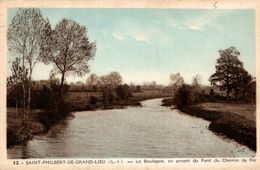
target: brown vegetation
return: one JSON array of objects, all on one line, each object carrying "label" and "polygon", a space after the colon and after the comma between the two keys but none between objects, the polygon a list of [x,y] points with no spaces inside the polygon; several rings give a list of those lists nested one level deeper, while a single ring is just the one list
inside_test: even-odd
[{"label": "brown vegetation", "polygon": [[[209,128],[212,131],[216,133],[221,134],[225,136],[235,140],[240,143],[246,145],[253,150],[256,150],[256,133],[255,104],[245,104],[223,103],[202,103],[179,108],[183,113],[184,113],[211,121]],[[171,100],[173,99],[165,99],[162,103],[166,106],[172,106]]]},{"label": "brown vegetation", "polygon": [[[103,102],[103,96],[102,92],[69,92],[67,100],[71,105],[72,110],[75,111],[93,110],[100,109],[104,109]],[[147,99],[158,98],[169,97],[169,94],[164,92],[153,90],[147,90],[140,92],[136,92],[131,95],[133,96],[126,100],[115,100],[112,106],[108,107],[109,109],[118,108],[123,108],[126,106],[141,106],[140,101],[146,100]],[[90,105],[90,97],[94,97],[93,96],[97,98],[97,103],[94,105]]]},{"label": "brown vegetation", "polygon": [[46,129],[44,125],[37,121],[37,116],[43,112],[43,110],[40,110],[32,109],[29,111],[28,112],[26,126],[27,131],[24,131],[25,126],[21,126],[22,124],[22,119],[23,115],[22,113],[22,109],[8,108],[7,109],[7,147],[9,147],[13,145],[22,143],[32,138],[32,135],[38,134],[46,132]]}]

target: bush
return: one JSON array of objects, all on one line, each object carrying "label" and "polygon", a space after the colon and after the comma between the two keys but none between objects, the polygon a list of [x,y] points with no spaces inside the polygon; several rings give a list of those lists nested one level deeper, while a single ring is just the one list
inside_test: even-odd
[{"label": "bush", "polygon": [[103,101],[104,107],[108,107],[112,105],[114,100],[114,97],[113,92],[111,88],[104,88],[103,91]]},{"label": "bush", "polygon": [[18,86],[11,87],[7,87],[7,106],[10,107],[22,107],[22,101],[23,95],[22,86],[20,85],[16,85]]},{"label": "bush", "polygon": [[177,91],[174,98],[174,102],[177,108],[182,108],[188,105],[192,104],[191,93],[191,86],[189,85],[183,84]]},{"label": "bush", "polygon": [[127,84],[123,84],[125,85],[118,85],[115,91],[116,91],[116,93],[119,98],[119,99],[126,100],[130,97],[132,96],[132,94],[130,88]]},{"label": "bush", "polygon": [[9,147],[14,145],[18,143],[20,143],[18,136],[16,134],[13,129],[9,128],[7,128],[7,148],[9,148]]},{"label": "bush", "polygon": [[98,103],[98,98],[94,96],[90,96],[89,100],[89,104],[94,105],[96,105],[97,101]]},{"label": "bush", "polygon": [[54,99],[50,99],[47,106],[44,110],[46,110],[42,113],[40,115],[39,113],[37,118],[39,122],[40,122],[44,125],[48,131],[50,127],[54,124],[65,118],[69,115],[71,109],[69,103],[68,103],[61,98],[52,98]]},{"label": "bush", "polygon": [[54,124],[58,122],[68,116],[70,112],[71,108],[69,103],[65,101],[65,96],[67,95],[68,91],[68,86],[64,85],[62,92],[62,94],[59,94],[59,89],[60,87],[58,82],[52,81],[51,80],[50,87],[44,86],[39,92],[38,90],[38,95],[36,95],[36,101],[34,101],[35,106],[44,109],[44,113],[38,115],[37,120],[43,124],[47,129],[47,130]]},{"label": "bush", "polygon": [[32,108],[38,108],[45,109],[47,106],[51,98],[52,94],[52,89],[48,87],[45,85],[44,84],[40,90],[33,90],[32,95],[32,99],[31,104]]}]

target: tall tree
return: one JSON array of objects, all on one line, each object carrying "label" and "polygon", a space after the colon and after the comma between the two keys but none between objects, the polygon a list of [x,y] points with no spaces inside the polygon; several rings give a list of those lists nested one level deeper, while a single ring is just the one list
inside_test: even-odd
[{"label": "tall tree", "polygon": [[184,81],[183,77],[179,74],[181,73],[177,73],[175,74],[171,74],[170,77],[170,85],[172,86],[179,87],[184,84]]},{"label": "tall tree", "polygon": [[17,54],[17,56],[21,57],[22,58],[22,62],[23,68],[28,68],[29,73],[28,74],[29,78],[28,87],[28,95],[27,108],[29,109],[30,108],[31,100],[31,87],[32,75],[33,69],[39,58],[40,46],[41,35],[45,21],[41,14],[40,10],[38,9],[30,8],[28,9],[19,9],[12,21],[11,25],[9,26],[7,36],[8,40],[8,44],[9,50]]},{"label": "tall tree", "polygon": [[201,76],[198,74],[197,74],[192,78],[192,82],[190,88],[191,86],[191,91],[190,91],[192,95],[190,95],[191,101],[193,103],[199,102],[201,98],[200,97],[202,93],[200,92],[202,92],[201,83]]},{"label": "tall tree", "polygon": [[245,78],[246,75],[247,77],[247,71],[243,68],[243,64],[239,59],[240,52],[234,47],[231,47],[224,50],[219,50],[219,55],[221,56],[217,59],[217,63],[215,67],[216,68],[216,72],[212,75],[211,75],[210,79],[209,79],[212,84],[218,86],[221,90],[225,90],[226,92],[226,97],[229,98],[232,91],[233,90],[239,87],[241,82],[240,81]]},{"label": "tall tree", "polygon": [[89,71],[88,61],[95,56],[96,46],[95,42],[90,42],[86,34],[87,32],[86,27],[82,26],[78,23],[72,20],[68,19],[62,19],[56,26],[54,30],[52,30],[50,24],[47,22],[45,26],[44,33],[42,37],[41,50],[40,56],[44,63],[48,64],[50,63],[54,64],[56,71],[61,75],[61,79],[59,91],[60,95],[62,94],[62,90],[64,82],[66,76],[70,74],[75,74],[79,76],[83,76],[85,74]]},{"label": "tall tree", "polygon": [[117,87],[117,86],[122,84],[122,76],[120,75],[121,74],[115,71],[112,72],[111,71],[108,75],[109,84],[114,88]]},{"label": "tall tree", "polygon": [[122,78],[120,74],[118,72],[114,71],[115,72],[111,72],[107,75],[100,76],[99,80],[98,81],[99,86],[104,87],[111,88],[113,89],[117,87],[117,86],[122,84]]},{"label": "tall tree", "polygon": [[[22,92],[22,96],[20,92],[21,87],[24,87],[27,81],[28,69],[27,69],[22,66],[21,65],[21,59],[19,58],[14,58],[16,59],[12,62],[11,69],[11,73],[12,73],[7,79],[7,86],[10,91],[15,99],[16,109],[16,115],[17,113],[18,102],[19,103],[23,102],[22,103],[23,107],[23,111],[22,122],[24,124],[26,120],[26,112],[24,111],[25,109],[25,91]],[[25,88],[21,89],[24,90],[24,89]],[[22,97],[22,102],[21,100]]]},{"label": "tall tree", "polygon": [[93,89],[91,90],[96,90],[98,80],[98,76],[95,74],[94,73],[90,74],[91,75],[87,78],[86,82],[87,86],[91,87]]},{"label": "tall tree", "polygon": [[239,69],[239,72],[237,73],[236,82],[234,88],[236,97],[235,95],[236,100],[239,94],[240,94],[242,101],[246,100],[245,99],[245,95],[248,91],[248,89],[249,85],[253,78],[247,71],[243,69]]},{"label": "tall tree", "polygon": [[192,84],[191,85],[195,87],[197,87],[201,86],[201,76],[199,74],[195,75],[192,79]]}]

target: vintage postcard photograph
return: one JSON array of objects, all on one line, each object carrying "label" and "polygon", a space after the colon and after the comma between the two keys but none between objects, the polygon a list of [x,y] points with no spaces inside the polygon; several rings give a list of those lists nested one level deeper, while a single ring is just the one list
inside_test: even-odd
[{"label": "vintage postcard photograph", "polygon": [[147,163],[154,163],[152,158],[225,158],[227,162],[236,162],[238,157],[254,159],[256,155],[256,48],[255,9],[189,9],[167,8],[39,8],[35,7],[23,8],[7,8],[6,48],[6,141],[7,159],[70,158],[104,159],[109,158],[146,158]]}]

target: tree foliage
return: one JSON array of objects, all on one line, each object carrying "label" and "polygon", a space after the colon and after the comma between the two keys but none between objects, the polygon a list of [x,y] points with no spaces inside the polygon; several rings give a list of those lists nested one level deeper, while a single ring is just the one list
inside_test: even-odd
[{"label": "tree foliage", "polygon": [[97,85],[98,77],[96,74],[92,73],[93,74],[89,74],[91,75],[87,78],[86,83],[88,86],[92,86]]},{"label": "tree foliage", "polygon": [[214,85],[218,86],[221,90],[225,90],[226,92],[226,96],[228,99],[232,90],[237,90],[243,88],[250,82],[252,78],[251,77],[245,69],[244,70],[243,64],[239,59],[240,52],[234,47],[231,47],[224,50],[219,50],[219,54],[220,56],[217,60],[216,68],[216,72],[210,77],[210,82]]},{"label": "tree foliage", "polygon": [[192,79],[191,88],[191,99],[192,103],[196,103],[201,101],[201,97],[203,96],[200,96],[204,93],[202,93],[201,80],[201,76],[199,74],[195,75]]},{"label": "tree foliage", "polygon": [[41,35],[45,21],[41,14],[39,9],[35,9],[33,8],[31,9],[19,9],[12,21],[11,25],[9,26],[7,34],[8,42],[8,46],[9,50],[14,52],[20,56],[24,57],[26,62],[29,66],[33,67],[37,61],[39,56],[40,46]]},{"label": "tree foliage", "polygon": [[112,106],[112,105],[114,101],[114,92],[111,88],[105,87],[102,89],[103,95],[103,104],[105,108]]},{"label": "tree foliage", "polygon": [[195,75],[192,79],[192,81],[191,85],[195,87],[197,87],[201,86],[201,76],[199,74]]},{"label": "tree foliage", "polygon": [[[36,103],[37,108],[39,108],[44,109],[44,113],[40,114],[39,113],[37,118],[37,120],[46,126],[47,130],[54,124],[58,122],[68,116],[70,112],[70,103],[66,101],[64,97],[60,97],[59,90],[60,83],[59,80],[52,75],[50,75],[49,82],[49,86],[44,85],[42,89],[38,93],[35,93],[36,97],[34,101],[33,101],[35,105]],[[68,87],[69,86],[65,85],[62,92],[62,96],[66,96],[68,93]]]},{"label": "tree foliage", "polygon": [[88,61],[94,57],[96,49],[96,45],[94,42],[90,42],[86,34],[87,32],[85,27],[72,20],[68,19],[62,19],[56,26],[54,30],[52,30],[50,24],[47,22],[45,25],[44,33],[42,39],[41,47],[41,51],[40,55],[43,62],[47,64],[51,63],[54,64],[56,72],[61,74],[61,78],[60,91],[64,83],[65,76],[71,74],[75,74],[79,76],[85,75],[89,70]]},{"label": "tree foliage", "polygon": [[174,102],[177,108],[182,108],[187,106],[191,104],[192,104],[192,100],[191,96],[192,94],[190,85],[184,84],[180,87],[179,87],[174,97]]},{"label": "tree foliage", "polygon": [[124,100],[130,99],[128,98],[133,96],[132,95],[130,88],[127,84],[123,84],[125,85],[118,85],[115,90],[117,95],[119,98],[119,99]]},{"label": "tree foliage", "polygon": [[28,103],[27,107],[30,108],[31,96],[31,80],[33,69],[35,65],[39,59],[40,47],[41,37],[43,30],[43,28],[46,22],[44,18],[42,16],[39,9],[29,8],[21,9],[19,9],[12,21],[8,29],[7,35],[9,51],[13,52],[17,57],[21,57],[22,59],[22,63],[23,67],[28,69],[29,82],[28,83]]},{"label": "tree foliage", "polygon": [[27,84],[28,80],[27,77],[28,73],[28,69],[22,67],[21,64],[21,59],[19,58],[14,58],[16,59],[12,62],[11,69],[11,74],[7,79],[7,87],[9,90],[8,97],[8,101],[13,100],[15,101],[16,108],[17,107],[23,104],[25,107],[25,100],[23,97],[23,85]]},{"label": "tree foliage", "polygon": [[105,87],[114,89],[115,88],[119,85],[122,84],[122,78],[120,74],[121,73],[119,73],[115,71],[114,71],[112,72],[111,72],[107,75],[100,76],[98,80],[98,85],[102,87],[100,88],[104,88]]},{"label": "tree foliage", "polygon": [[16,59],[12,62],[11,69],[11,74],[7,79],[7,85],[8,87],[12,87],[20,85],[21,84],[25,82],[23,81],[26,81],[28,73],[28,69],[22,67],[21,64],[21,59],[19,58],[14,58]]},{"label": "tree foliage", "polygon": [[177,74],[171,74],[170,77],[170,86],[180,87],[181,86],[184,84],[184,80],[182,76],[181,77],[180,73],[175,73]]}]

